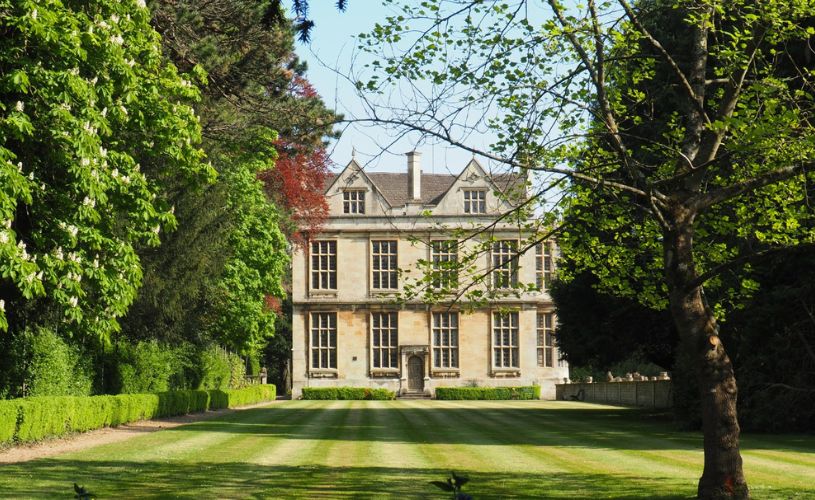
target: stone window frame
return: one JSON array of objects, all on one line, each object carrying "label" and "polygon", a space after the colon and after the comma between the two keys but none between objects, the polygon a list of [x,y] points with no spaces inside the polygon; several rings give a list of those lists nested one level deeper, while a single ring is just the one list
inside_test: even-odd
[{"label": "stone window frame", "polygon": [[[519,325],[520,317],[519,311],[493,311],[491,321],[491,365],[494,372],[508,371],[517,372],[520,370],[520,329]],[[509,361],[505,361],[508,357]]]},{"label": "stone window frame", "polygon": [[[387,291],[397,291],[399,286],[398,275],[398,240],[394,239],[371,239],[369,248],[371,259],[370,269],[371,289],[376,292]],[[387,251],[383,251],[382,244],[388,244],[389,247]],[[387,265],[383,268],[383,259],[387,259]],[[383,282],[387,282],[387,286],[382,286]]]},{"label": "stone window frame", "polygon": [[485,189],[462,189],[463,193],[464,201],[463,209],[465,214],[486,214],[487,212],[486,206],[487,190]]},{"label": "stone window frame", "polygon": [[492,284],[495,289],[509,289],[518,285],[519,272],[520,266],[519,240],[515,239],[503,239],[492,242],[490,255]]},{"label": "stone window frame", "polygon": [[343,191],[343,213],[351,215],[360,215],[366,213],[366,189],[347,189]]},{"label": "stone window frame", "polygon": [[537,312],[536,323],[537,365],[540,367],[555,367],[555,361],[560,361],[558,355],[555,336],[555,317],[553,312]]},{"label": "stone window frame", "polygon": [[445,270],[444,262],[458,262],[458,252],[459,242],[454,239],[435,239],[430,241],[430,261],[433,273],[431,285],[435,289],[442,289],[457,290],[459,285],[459,279],[458,270],[455,264],[447,267],[453,267]]},{"label": "stone window frame", "polygon": [[[431,331],[431,371],[436,372],[457,372],[460,368],[460,315],[458,311],[431,311],[431,319],[430,323]],[[445,352],[447,355],[447,366],[445,366],[444,359]],[[446,325],[441,319],[446,318],[447,320]],[[454,325],[452,319],[454,318]]]},{"label": "stone window frame", "polygon": [[[370,342],[369,346],[371,371],[381,373],[399,373],[399,316],[398,311],[374,311],[370,313]],[[387,346],[382,344],[383,334],[387,334],[388,338]],[[382,360],[387,359],[387,366],[383,366]],[[381,320],[388,317],[387,325]],[[376,366],[378,360],[381,366]],[[377,337],[379,340],[379,345],[377,345]],[[383,354],[388,355],[383,359]],[[375,318],[379,318],[378,322]]]},{"label": "stone window frame", "polygon": [[[337,240],[332,239],[328,240],[315,240],[311,242],[309,260],[310,282],[310,290],[321,292],[323,291],[336,292],[338,287],[337,285],[338,251],[338,244]],[[315,256],[318,259],[316,268],[315,266]],[[320,246],[325,245],[325,252]],[[329,286],[322,286],[325,282]],[[315,287],[315,277],[317,284]],[[326,266],[322,266],[325,262]]]},{"label": "stone window frame", "polygon": [[336,373],[338,358],[338,315],[336,311],[312,311],[309,315],[309,323],[308,364],[310,373]]},{"label": "stone window frame", "polygon": [[536,277],[536,286],[541,291],[550,289],[552,280],[554,279],[556,269],[555,264],[555,246],[553,241],[549,240],[540,242],[535,245]]}]

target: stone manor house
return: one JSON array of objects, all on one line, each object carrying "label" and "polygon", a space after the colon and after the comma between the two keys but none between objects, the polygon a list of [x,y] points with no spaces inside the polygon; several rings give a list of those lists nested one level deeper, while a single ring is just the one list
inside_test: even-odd
[{"label": "stone manor house", "polygon": [[489,229],[494,238],[488,253],[479,257],[493,284],[537,283],[536,291],[494,300],[486,307],[468,310],[456,304],[424,304],[420,299],[395,300],[409,276],[418,277],[417,261],[424,260],[437,269],[450,269],[442,263],[456,259],[468,243],[452,240],[451,228],[483,228],[495,223],[499,215],[512,207],[499,193],[518,178],[508,175],[490,176],[474,158],[458,176],[421,173],[420,152],[407,153],[407,173],[377,173],[364,171],[353,158],[339,175],[330,176],[325,189],[330,214],[321,234],[313,236],[307,246],[293,254],[293,301],[292,396],[298,398],[304,387],[352,386],[390,389],[400,394],[433,394],[436,386],[498,386],[541,385],[542,398],[555,399],[555,382],[568,376],[568,367],[559,358],[554,340],[555,310],[546,289],[555,268],[555,242],[543,242],[518,257],[519,228],[499,222]]}]

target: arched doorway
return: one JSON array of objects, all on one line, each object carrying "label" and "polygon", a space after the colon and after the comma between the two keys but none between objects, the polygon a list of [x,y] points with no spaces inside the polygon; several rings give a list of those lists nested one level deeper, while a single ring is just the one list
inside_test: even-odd
[{"label": "arched doorway", "polygon": [[420,356],[412,355],[408,360],[408,390],[412,392],[420,392],[424,390],[424,379],[423,360]]}]

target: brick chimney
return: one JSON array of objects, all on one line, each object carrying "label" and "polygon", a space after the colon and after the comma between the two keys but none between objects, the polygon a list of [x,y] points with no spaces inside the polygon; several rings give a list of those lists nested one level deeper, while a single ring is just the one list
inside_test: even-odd
[{"label": "brick chimney", "polygon": [[416,151],[407,152],[408,182],[408,194],[411,200],[416,201],[421,200],[421,153]]}]

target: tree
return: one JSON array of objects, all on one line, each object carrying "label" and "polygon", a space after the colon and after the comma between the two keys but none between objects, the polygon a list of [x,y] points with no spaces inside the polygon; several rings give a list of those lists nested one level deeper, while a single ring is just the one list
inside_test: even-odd
[{"label": "tree", "polygon": [[199,148],[200,128],[190,103],[199,98],[198,89],[161,56],[159,37],[149,24],[149,14],[143,1],[55,2],[41,5],[7,0],[0,2],[0,191],[0,329],[19,334],[36,326],[56,327],[65,336],[106,340],[120,327],[118,321],[134,298],[143,274],[135,247],[157,245],[162,229],[175,228],[176,220],[167,199],[161,196],[169,178],[186,187],[212,180],[214,173]]},{"label": "tree", "polygon": [[[294,35],[289,22],[267,23],[264,16],[274,3],[249,1],[173,2],[159,0],[151,3],[154,24],[163,37],[164,53],[185,72],[200,67],[207,73],[207,84],[202,87],[203,98],[197,110],[203,126],[203,147],[220,176],[217,182],[197,192],[172,185],[167,194],[177,208],[179,229],[164,236],[161,249],[143,249],[146,283],[128,317],[125,333],[132,338],[160,337],[173,342],[189,341],[199,344],[216,341],[244,354],[256,354],[274,330],[274,311],[264,305],[268,295],[282,296],[288,248],[279,230],[292,228],[293,213],[313,202],[320,213],[322,182],[310,181],[325,168],[322,141],[330,132],[334,117],[302,75],[306,68],[293,53]],[[310,194],[318,183],[320,189],[308,200],[288,205],[286,196],[263,196],[265,185],[278,172],[277,163],[289,178],[307,180],[300,193]]]},{"label": "tree", "polygon": [[[697,494],[702,498],[748,498],[749,492],[742,468],[736,407],[737,388],[731,363],[718,332],[717,316],[724,309],[708,302],[703,288],[725,273],[735,271],[759,255],[812,240],[811,186],[815,139],[807,47],[813,32],[807,25],[813,6],[811,1],[779,2],[668,0],[643,1],[633,6],[624,0],[568,9],[555,0],[548,0],[548,13],[539,12],[528,2],[456,1],[403,5],[400,12],[361,37],[364,49],[376,54],[392,50],[384,59],[370,64],[373,76],[357,84],[368,96],[397,88],[397,94],[371,100],[372,122],[441,139],[520,171],[533,173],[538,185],[535,193],[543,208],[552,209],[557,188],[570,190],[569,204],[578,205],[578,214],[616,237],[616,245],[600,245],[580,263],[601,279],[603,286],[648,304],[667,304],[679,336],[691,356],[700,387],[705,457]],[[673,32],[663,36],[648,28],[650,19],[678,19]],[[468,141],[479,130],[493,131],[495,140],[488,149]],[[677,97],[677,109],[663,114],[665,94]],[[595,196],[605,200],[601,210],[581,212],[580,204],[596,209]],[[563,239],[588,236],[576,231]],[[646,287],[634,288],[630,276]]]}]

